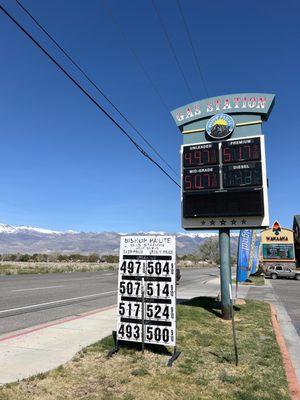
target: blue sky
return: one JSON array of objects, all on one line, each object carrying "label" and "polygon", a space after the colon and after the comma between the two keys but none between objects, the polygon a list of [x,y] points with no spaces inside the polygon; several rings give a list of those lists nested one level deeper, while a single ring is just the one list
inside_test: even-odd
[{"label": "blue sky", "polygon": [[[0,160],[0,222],[17,225],[24,224],[46,227],[52,229],[70,229],[92,231],[180,230],[180,190],[146,159],[140,155],[128,140],[63,75],[5,16],[0,14],[0,50],[1,54],[0,75],[0,127],[2,148]],[[269,120],[263,127],[266,138],[271,220],[279,219],[283,225],[291,227],[293,215],[300,212],[299,199],[300,195],[299,96],[299,56],[300,26],[298,22],[300,6],[298,1],[287,1],[275,4],[271,1],[240,2],[236,1],[200,2],[196,0],[181,0],[184,13],[189,25],[210,96],[241,92],[268,92],[276,94],[276,104]],[[107,14],[103,0],[42,1],[22,0],[24,4],[87,72],[102,89],[173,166],[179,172],[179,150],[182,138],[171,117],[150,84],[127,46],[126,42]],[[130,42],[157,86],[169,110],[206,96],[195,65],[176,2],[172,0],[155,0],[193,92],[194,98],[189,94],[171,54],[150,0],[109,0],[109,4]],[[2,4],[40,40],[99,101],[112,111],[105,103],[32,23],[14,1],[2,0]]]}]

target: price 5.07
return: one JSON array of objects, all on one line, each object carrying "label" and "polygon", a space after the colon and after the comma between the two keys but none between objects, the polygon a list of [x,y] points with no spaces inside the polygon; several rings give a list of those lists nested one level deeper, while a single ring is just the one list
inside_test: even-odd
[{"label": "price 5.07", "polygon": [[139,281],[121,281],[120,283],[119,290],[120,294],[126,296],[141,296],[141,282]]}]

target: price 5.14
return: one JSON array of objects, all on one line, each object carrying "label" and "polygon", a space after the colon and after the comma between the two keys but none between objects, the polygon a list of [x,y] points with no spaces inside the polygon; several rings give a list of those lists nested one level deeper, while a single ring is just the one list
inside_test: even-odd
[{"label": "price 5.14", "polygon": [[146,297],[160,297],[167,298],[172,297],[174,293],[174,289],[172,284],[168,283],[156,282],[147,282],[146,289]]}]

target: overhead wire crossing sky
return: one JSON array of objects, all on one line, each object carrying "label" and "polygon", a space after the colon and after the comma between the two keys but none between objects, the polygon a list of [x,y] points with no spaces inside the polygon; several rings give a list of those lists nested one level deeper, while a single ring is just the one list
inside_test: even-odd
[{"label": "overhead wire crossing sky", "polygon": [[127,123],[142,139],[151,149],[178,178],[179,176],[176,171],[170,164],[158,151],[147,139],[133,124],[124,113],[123,114],[120,110],[113,102],[103,91],[91,78],[83,69],[61,45],[57,41],[28,10],[19,0],[15,0],[22,9],[35,23],[46,35],[59,49],[68,59],[83,75],[88,81],[105,99],[113,108]]},{"label": "overhead wire crossing sky", "polygon": [[52,56],[16,19],[0,4],[0,9],[27,37],[31,39],[36,46],[61,70],[73,83],[77,87],[81,90],[82,93],[86,95],[93,104],[109,118],[114,124],[131,142],[135,146],[139,152],[147,158],[161,170],[174,184],[180,188],[180,185],[170,176],[168,172],[146,152],[131,136],[106,110],[76,81],[66,70],[65,68],[61,66],[59,62]]}]

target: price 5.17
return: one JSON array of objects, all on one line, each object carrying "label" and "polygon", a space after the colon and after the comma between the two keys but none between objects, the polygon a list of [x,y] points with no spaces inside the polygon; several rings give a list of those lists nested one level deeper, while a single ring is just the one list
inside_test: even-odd
[{"label": "price 5.17", "polygon": [[174,292],[173,285],[169,283],[153,282],[147,282],[146,291],[146,297],[160,297],[167,298],[172,297]]},{"label": "price 5.17", "polygon": [[136,318],[141,318],[141,303],[137,302],[130,302],[126,301],[124,302],[120,302],[119,305],[119,315],[123,317]]}]

